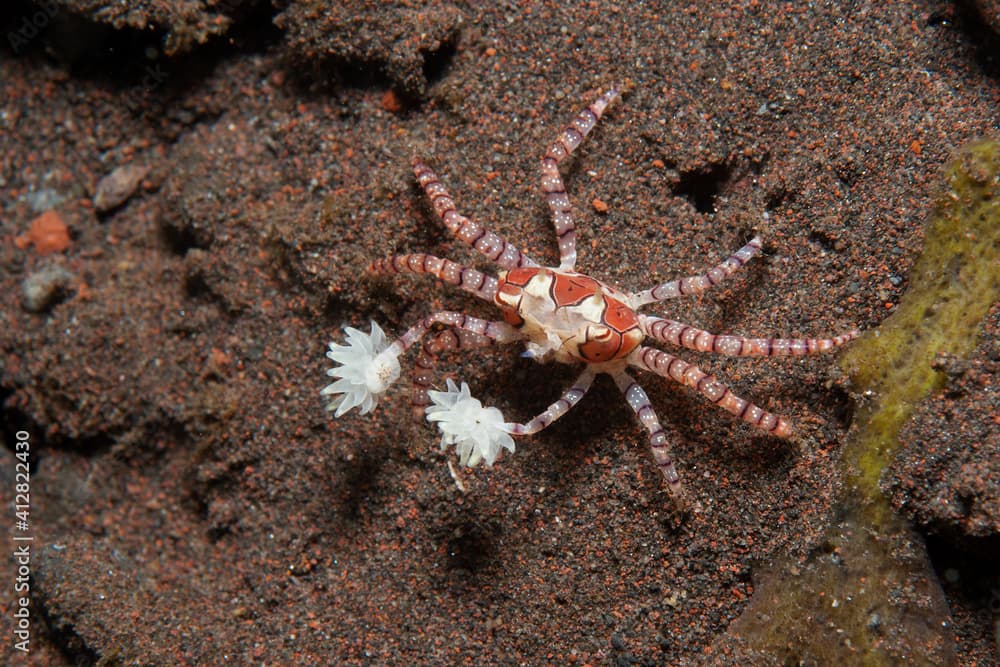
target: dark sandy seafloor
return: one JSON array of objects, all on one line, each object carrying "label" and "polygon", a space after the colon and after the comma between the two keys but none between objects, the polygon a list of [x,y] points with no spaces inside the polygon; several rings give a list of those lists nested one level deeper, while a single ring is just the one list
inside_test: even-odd
[{"label": "dark sandy seafloor", "polygon": [[[706,268],[761,233],[766,252],[707,295],[647,309],[712,331],[750,335],[820,336],[879,327],[903,298],[942,184],[942,168],[961,145],[997,130],[1000,105],[1000,12],[995,2],[449,3],[51,0],[5,3],[0,15],[0,357],[4,554],[30,544],[29,592],[17,594],[18,559],[0,558],[1,663],[43,665],[561,665],[998,664],[999,589],[995,446],[970,447],[966,432],[989,442],[997,433],[997,308],[984,322],[986,337],[971,361],[927,358],[948,376],[948,385],[916,411],[884,489],[917,529],[902,556],[928,575],[890,595],[906,623],[893,629],[873,610],[859,609],[864,645],[845,638],[835,619],[771,608],[756,592],[797,585],[761,576],[774,563],[843,565],[829,537],[848,489],[841,457],[859,398],[833,355],[761,360],[678,353],[729,383],[735,392],[787,417],[802,436],[795,444],[763,435],[686,389],[637,372],[667,430],[691,504],[675,512],[632,413],[605,377],[567,417],[488,468],[462,472],[466,493],[455,487],[432,427],[410,423],[408,369],[372,415],[331,418],[322,401],[326,343],[373,320],[396,335],[431,311],[452,308],[492,319],[495,309],[426,278],[374,279],[364,272],[370,260],[396,252],[429,252],[488,269],[490,263],[450,237],[415,184],[409,161],[418,154],[436,168],[461,209],[548,265],[558,258],[539,179],[539,159],[559,128],[612,83],[626,90],[563,170],[578,220],[581,271],[632,290]],[[547,407],[575,377],[569,366],[540,366],[505,347],[447,356],[437,374],[469,382],[475,396],[520,421]],[[15,516],[17,432],[30,434],[30,504],[26,527]],[[748,634],[750,608],[788,626],[778,649]],[[30,654],[16,649],[18,597],[30,598]],[[966,499],[975,486],[977,515],[956,517],[948,498]],[[817,604],[850,605],[831,588]]]}]

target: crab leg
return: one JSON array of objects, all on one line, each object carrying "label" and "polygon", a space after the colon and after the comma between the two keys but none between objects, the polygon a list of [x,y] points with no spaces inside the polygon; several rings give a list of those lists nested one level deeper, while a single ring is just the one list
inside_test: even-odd
[{"label": "crab leg", "polygon": [[561,397],[543,412],[525,424],[508,424],[511,428],[510,433],[514,435],[529,435],[534,434],[542,430],[564,415],[581,400],[589,389],[596,374],[588,368],[582,372],[571,387],[565,391]]},{"label": "crab leg", "polygon": [[519,340],[523,337],[514,327],[504,322],[496,322],[484,320],[453,311],[441,311],[425,317],[413,326],[391,344],[384,352],[397,357],[421,340],[433,324],[440,324],[486,337],[498,343],[506,343]]},{"label": "crab leg", "polygon": [[393,275],[401,273],[431,274],[447,284],[456,286],[486,301],[493,302],[497,287],[497,279],[479,271],[448,260],[421,253],[396,255],[374,261],[368,268],[369,272],[385,275]]},{"label": "crab leg", "polygon": [[629,355],[628,360],[630,365],[648,370],[664,377],[693,388],[714,403],[748,423],[779,437],[789,437],[793,434],[790,425],[781,417],[766,411],[750,402],[733,394],[726,385],[702,371],[697,367],[660,350],[644,346],[640,346]]},{"label": "crab leg", "polygon": [[[493,322],[450,311],[442,311],[425,317],[392,343],[385,352],[394,357],[399,356],[423,338],[434,324],[444,325],[450,329],[437,334],[422,350],[417,359],[417,369],[413,378],[413,391],[411,397],[415,418],[423,419],[423,414],[416,412],[418,408],[430,404],[426,392],[431,383],[431,374],[436,358],[440,352],[465,347],[475,347],[488,344],[489,342],[506,343],[522,339],[522,335],[513,327],[505,322]],[[455,333],[455,337],[442,336],[442,334]]]},{"label": "crab leg", "polygon": [[632,408],[641,424],[646,428],[650,435],[650,447],[657,466],[661,471],[668,486],[670,493],[676,497],[682,494],[683,488],[670,453],[666,436],[662,427],[647,395],[640,385],[623,369],[611,374],[615,382],[624,395],[628,404]]},{"label": "crab leg", "polygon": [[526,256],[520,250],[492,231],[458,213],[453,200],[433,171],[418,158],[414,158],[413,167],[416,178],[430,200],[435,212],[452,234],[506,270],[524,266],[537,266],[537,263]]},{"label": "crab leg", "polygon": [[755,236],[751,241],[737,251],[723,262],[709,269],[704,274],[686,277],[681,279],[667,282],[647,290],[635,293],[630,296],[630,304],[633,309],[652,303],[682,296],[694,295],[702,293],[730,276],[744,264],[761,251],[763,242],[759,236]]},{"label": "crab leg", "polygon": [[826,352],[843,345],[858,336],[858,331],[852,331],[833,338],[825,338],[819,339],[747,338],[731,335],[719,335],[668,319],[644,315],[639,315],[640,329],[647,335],[659,341],[702,352],[711,352],[734,356],[802,356],[810,354]]},{"label": "crab leg", "polygon": [[574,151],[596,124],[606,108],[618,95],[618,91],[612,88],[580,112],[572,122],[564,127],[558,136],[550,145],[542,159],[541,189],[552,213],[555,231],[559,245],[561,270],[573,270],[577,259],[575,224],[572,217],[572,207],[559,171],[558,165]]},{"label": "crab leg", "polygon": [[441,354],[458,350],[485,347],[494,344],[497,340],[488,336],[464,329],[449,328],[438,332],[423,344],[416,358],[412,381],[411,405],[415,422],[422,422],[426,416],[425,409],[431,402],[427,392],[431,385],[433,378],[432,374],[438,358]]}]

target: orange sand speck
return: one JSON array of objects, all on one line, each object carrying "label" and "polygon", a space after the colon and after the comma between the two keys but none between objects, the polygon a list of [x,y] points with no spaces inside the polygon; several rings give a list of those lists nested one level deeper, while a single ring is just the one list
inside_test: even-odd
[{"label": "orange sand speck", "polygon": [[70,245],[69,229],[58,213],[54,210],[48,210],[32,221],[28,233],[17,237],[15,243],[19,249],[25,249],[30,245],[34,245],[35,250],[38,254],[43,255],[65,251]]}]

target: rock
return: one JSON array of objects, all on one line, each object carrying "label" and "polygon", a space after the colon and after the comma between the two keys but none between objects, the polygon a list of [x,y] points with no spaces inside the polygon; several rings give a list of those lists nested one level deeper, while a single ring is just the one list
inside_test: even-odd
[{"label": "rock", "polygon": [[325,64],[332,60],[335,64],[379,68],[397,90],[410,98],[423,98],[429,85],[428,76],[435,68],[434,61],[447,56],[457,42],[464,15],[456,6],[447,3],[373,2],[369,0],[349,0],[335,3],[292,3],[275,18],[275,24],[284,31],[288,49],[294,60],[304,64],[311,64],[323,72],[331,70]]},{"label": "rock", "polygon": [[110,174],[99,181],[93,200],[94,206],[98,213],[104,213],[114,209],[121,205],[130,198],[149,171],[149,167],[133,164],[116,167]]},{"label": "rock", "polygon": [[61,266],[57,265],[50,265],[30,275],[22,282],[22,305],[28,312],[40,313],[45,311],[66,298],[72,285],[76,280],[76,276]]},{"label": "rock", "polygon": [[926,531],[943,537],[962,547],[994,558],[1000,554],[1000,489],[996,482],[1000,474],[1000,323],[1000,306],[998,302],[985,321],[982,340],[968,361],[941,355],[934,365],[946,375],[945,388],[922,402],[900,436],[901,448],[882,480],[882,488],[896,509]]},{"label": "rock", "polygon": [[33,220],[27,233],[16,238],[14,243],[18,248],[25,249],[30,245],[34,246],[36,252],[41,256],[64,251],[69,247],[71,241],[68,227],[56,210],[49,210]]}]

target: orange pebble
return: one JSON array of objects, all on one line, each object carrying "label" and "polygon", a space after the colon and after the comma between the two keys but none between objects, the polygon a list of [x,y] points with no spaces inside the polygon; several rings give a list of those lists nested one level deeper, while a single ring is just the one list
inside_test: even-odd
[{"label": "orange pebble", "polygon": [[607,212],[609,208],[607,204],[599,199],[595,198],[592,202],[593,207],[597,212],[602,214]]},{"label": "orange pebble", "polygon": [[381,104],[384,109],[392,113],[398,113],[403,110],[403,104],[393,90],[391,90],[386,91],[381,100]]},{"label": "orange pebble", "polygon": [[34,245],[35,250],[38,254],[43,255],[65,251],[70,246],[70,239],[68,227],[55,210],[48,210],[32,221],[28,233],[19,237],[16,241],[17,246],[22,249],[30,245]]}]

